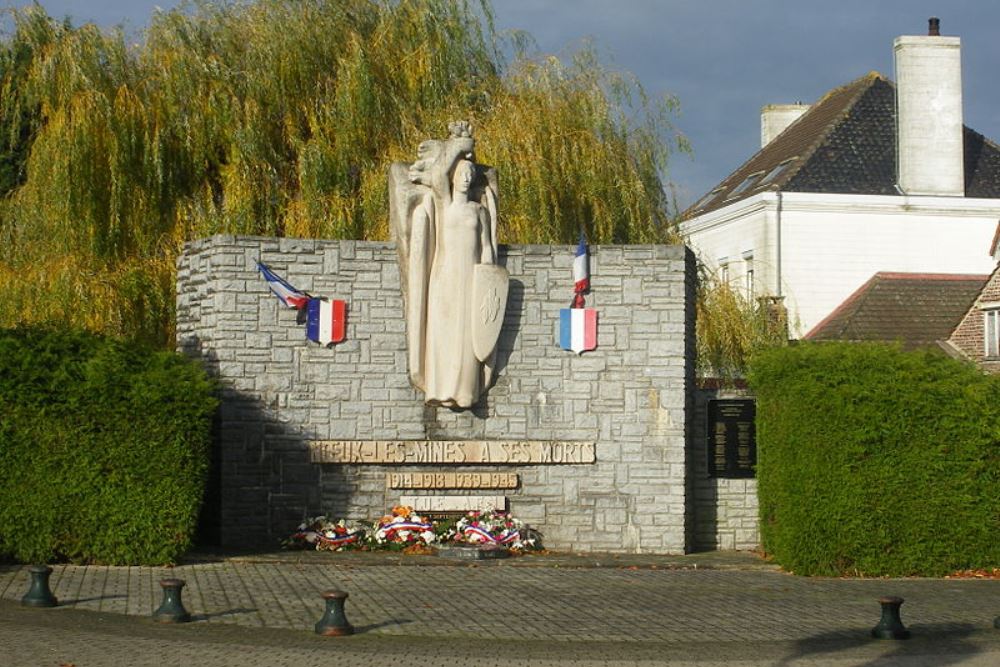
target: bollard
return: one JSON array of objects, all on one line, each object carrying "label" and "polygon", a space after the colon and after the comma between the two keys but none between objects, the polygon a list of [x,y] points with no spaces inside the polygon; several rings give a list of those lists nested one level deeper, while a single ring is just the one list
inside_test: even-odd
[{"label": "bollard", "polygon": [[190,621],[191,617],[183,605],[181,597],[181,590],[185,585],[184,579],[168,578],[160,580],[160,584],[163,589],[163,600],[160,606],[152,615],[154,621],[162,623],[182,623]]},{"label": "bollard", "polygon": [[999,616],[994,619],[994,624],[993,624],[995,629],[1000,629],[1000,616]]},{"label": "bollard", "polygon": [[43,608],[44,607],[57,607],[58,601],[51,591],[49,585],[49,577],[52,572],[52,568],[45,565],[34,565],[29,568],[30,582],[30,586],[28,592],[21,598],[21,604],[26,606]]},{"label": "bollard", "polygon": [[904,626],[900,617],[900,607],[904,601],[901,597],[885,596],[878,599],[881,606],[881,617],[878,625],[873,628],[871,632],[872,637],[883,639],[906,639],[910,637],[910,633]]},{"label": "bollard", "polygon": [[349,594],[338,590],[327,590],[322,593],[322,597],[326,600],[326,607],[324,615],[315,625],[315,633],[325,636],[346,636],[354,633],[354,627],[347,621],[344,611],[344,603]]}]

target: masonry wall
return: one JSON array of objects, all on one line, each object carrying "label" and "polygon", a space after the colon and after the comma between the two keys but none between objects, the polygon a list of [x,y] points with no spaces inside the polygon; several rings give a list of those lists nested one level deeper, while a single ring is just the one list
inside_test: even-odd
[{"label": "masonry wall", "polygon": [[950,337],[949,342],[962,351],[965,356],[977,363],[989,372],[996,373],[1000,372],[1000,359],[985,357],[984,305],[989,304],[991,308],[1000,303],[1000,267],[996,267],[977,299]]},{"label": "masonry wall", "polygon": [[709,476],[708,461],[708,401],[713,399],[745,398],[749,395],[746,391],[699,388],[694,393],[694,399],[689,456],[691,475],[693,518],[693,548],[698,551],[709,550],[754,550],[759,547],[760,541],[759,533],[757,483],[756,478],[725,478]]},{"label": "masonry wall", "polygon": [[[216,457],[216,500],[209,512],[217,521],[219,539],[224,545],[276,544],[305,517],[320,514],[366,521],[381,515],[405,494],[436,494],[387,488],[387,472],[460,471],[517,472],[519,488],[505,491],[451,491],[447,494],[506,493],[510,510],[542,532],[546,547],[572,550],[682,553],[693,543],[693,513],[686,444],[692,378],[694,265],[691,253],[681,246],[600,246],[591,248],[592,291],[586,304],[599,310],[599,348],[579,356],[555,346],[559,310],[572,300],[571,246],[502,246],[501,258],[511,275],[511,291],[498,350],[498,378],[485,399],[469,411],[427,407],[408,379],[403,312],[395,250],[393,244],[219,236],[188,244],[178,264],[177,331],[179,349],[203,359],[222,384]],[[389,466],[309,463],[308,442],[326,440],[555,440],[596,442],[596,463],[572,465]],[[270,293],[254,267],[258,258],[302,290],[348,302],[347,340],[329,349],[305,341],[304,325]]]}]

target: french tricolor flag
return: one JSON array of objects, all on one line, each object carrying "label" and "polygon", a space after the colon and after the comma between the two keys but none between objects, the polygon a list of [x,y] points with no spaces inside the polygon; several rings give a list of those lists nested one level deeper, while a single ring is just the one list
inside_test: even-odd
[{"label": "french tricolor flag", "polygon": [[275,296],[281,300],[283,304],[291,308],[301,309],[305,307],[310,298],[308,294],[296,288],[275,273],[266,265],[257,261],[257,268],[267,282],[269,288]]},{"label": "french tricolor flag", "polygon": [[572,350],[578,354],[595,349],[597,345],[597,310],[592,308],[565,308],[560,310],[560,348],[568,350]]},{"label": "french tricolor flag", "polygon": [[588,291],[590,286],[589,263],[589,256],[588,247],[582,231],[576,252],[573,263],[573,268],[574,290],[576,296],[574,300],[574,307],[579,308],[583,306],[583,294]]},{"label": "french tricolor flag", "polygon": [[324,346],[341,342],[345,339],[346,302],[340,300],[327,301],[322,299],[312,298],[308,300],[307,309],[306,331],[307,339]]}]

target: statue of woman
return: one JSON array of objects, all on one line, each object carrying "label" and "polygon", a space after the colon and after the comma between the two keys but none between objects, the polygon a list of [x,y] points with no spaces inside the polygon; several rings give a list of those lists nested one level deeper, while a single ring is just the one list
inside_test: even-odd
[{"label": "statue of woman", "polygon": [[494,351],[505,308],[508,276],[506,270],[496,265],[497,252],[495,183],[490,183],[486,173],[472,161],[473,142],[467,123],[453,123],[448,141],[423,141],[418,151],[418,161],[410,165],[394,164],[390,172],[390,214],[400,260],[401,281],[406,305],[408,353],[411,383],[424,391],[426,404],[459,408],[471,407],[491,382]]}]

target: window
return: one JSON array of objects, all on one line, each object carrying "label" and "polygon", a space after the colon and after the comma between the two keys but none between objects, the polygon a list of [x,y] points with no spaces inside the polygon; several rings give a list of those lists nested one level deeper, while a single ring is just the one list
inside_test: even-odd
[{"label": "window", "polygon": [[724,284],[728,284],[730,279],[730,272],[728,260],[727,258],[721,258],[719,261],[719,272],[718,274],[720,282]]},{"label": "window", "polygon": [[754,297],[754,272],[753,255],[745,256],[744,255],[745,267],[745,286],[746,298],[751,301]]},{"label": "window", "polygon": [[1000,308],[995,308],[984,311],[984,337],[985,347],[984,352],[986,357],[1000,357]]},{"label": "window", "polygon": [[761,182],[763,184],[772,182],[784,173],[792,164],[796,158],[792,158],[781,163],[775,167],[765,176]]},{"label": "window", "polygon": [[692,208],[692,210],[699,210],[709,204],[713,200],[722,192],[722,188],[718,188],[713,190],[706,195],[695,204]]},{"label": "window", "polygon": [[763,172],[758,172],[748,176],[733,190],[728,195],[727,199],[735,198],[751,188],[758,180],[761,176]]}]

